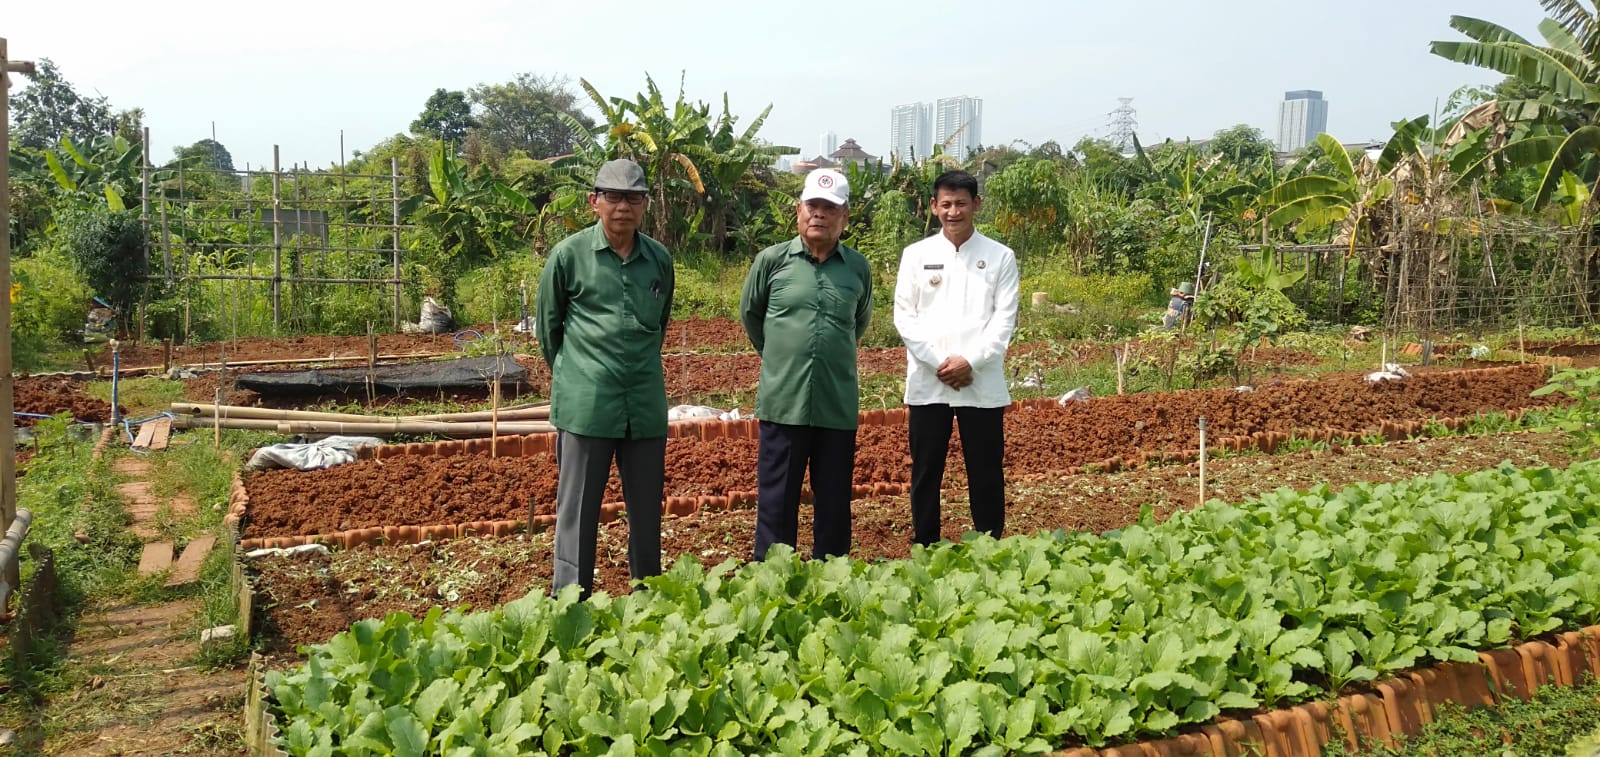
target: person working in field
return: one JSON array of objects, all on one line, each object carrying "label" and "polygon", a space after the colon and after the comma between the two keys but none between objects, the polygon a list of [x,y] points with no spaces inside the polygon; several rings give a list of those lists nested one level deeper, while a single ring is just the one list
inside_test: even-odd
[{"label": "person working in field", "polygon": [[1010,398],[1004,372],[1004,357],[1014,330],[1018,307],[1019,273],[1012,249],[977,232],[973,222],[981,206],[977,179],[965,171],[947,171],[936,178],[930,211],[942,224],[942,232],[906,247],[900,262],[894,298],[894,323],[908,351],[905,401],[908,406],[913,543],[927,545],[940,541],[940,495],[953,421],[959,424],[974,528],[1000,539],[1004,527],[1003,420]]},{"label": "person working in field", "polygon": [[540,278],[537,301],[537,336],[552,373],[551,422],[558,430],[556,454],[558,473],[552,593],[577,583],[586,597],[592,589],[600,507],[614,457],[620,475],[628,522],[630,571],[634,581],[661,573],[660,532],[667,425],[667,404],[661,355],[675,284],[672,259],[662,244],[638,231],[647,207],[647,189],[642,168],[631,160],[613,160],[600,167],[588,201],[599,222],[558,243],[550,253]]},{"label": "person working in field", "polygon": [[798,237],[764,249],[754,259],[742,291],[740,307],[742,325],[761,359],[756,412],[759,421],[758,508],[753,558],[763,560],[774,543],[796,546],[802,484],[809,466],[814,509],[813,556],[847,555],[852,541],[850,507],[859,403],[856,349],[871,316],[872,280],[868,261],[857,251],[839,243],[848,218],[849,185],[844,174],[821,168],[808,174],[797,208]]}]

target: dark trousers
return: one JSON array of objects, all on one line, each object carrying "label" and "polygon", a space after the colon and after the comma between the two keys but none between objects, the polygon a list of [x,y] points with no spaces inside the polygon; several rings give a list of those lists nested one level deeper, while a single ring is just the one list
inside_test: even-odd
[{"label": "dark trousers", "polygon": [[585,597],[592,591],[599,516],[613,456],[621,479],[629,534],[629,562],[631,576],[635,581],[661,573],[660,525],[664,484],[664,456],[667,438],[633,439],[600,438],[559,431],[556,452],[558,475],[552,594],[570,584],[579,584]]},{"label": "dark trousers", "polygon": [[852,541],[850,508],[856,441],[856,431],[792,425],[761,421],[759,425],[758,492],[757,521],[753,555],[755,560],[764,560],[772,544],[781,543],[793,547],[797,544],[798,514],[802,486],[808,466],[813,497],[813,558],[848,554]]},{"label": "dark trousers", "polygon": [[1005,501],[1003,463],[1004,442],[1003,421],[1005,408],[952,407],[944,404],[908,406],[909,444],[912,460],[911,502],[914,544],[930,545],[940,541],[940,497],[953,421],[958,422],[968,480],[969,498],[974,530],[985,532],[998,539],[1002,536],[1005,518]]}]

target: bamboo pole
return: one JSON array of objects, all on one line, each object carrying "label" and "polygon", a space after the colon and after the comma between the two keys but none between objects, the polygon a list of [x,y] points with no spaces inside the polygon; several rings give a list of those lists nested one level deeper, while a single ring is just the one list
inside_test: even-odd
[{"label": "bamboo pole", "polygon": [[501,393],[501,388],[498,376],[491,382],[490,457],[494,458],[498,457],[497,448],[500,413],[499,412],[499,405]]},{"label": "bamboo pole", "polygon": [[400,193],[397,157],[391,157],[391,200],[392,228],[391,233],[392,243],[391,247],[393,284],[393,328],[398,331],[401,326],[402,270],[400,260]]},{"label": "bamboo pole", "polygon": [[[13,351],[10,337],[12,317],[10,300],[11,276],[11,252],[9,242],[9,160],[0,157],[0,334],[5,334],[0,340],[0,406],[9,414],[14,413]],[[14,421],[0,422],[0,529],[9,529],[17,515],[16,501]],[[34,67],[31,62],[9,60],[6,40],[0,36],[0,155],[9,156],[9,72],[33,73]],[[8,581],[16,576],[6,575]]]},{"label": "bamboo pole", "polygon": [[[214,448],[220,449],[220,439],[222,424],[225,413],[219,413],[214,416]],[[222,393],[220,386],[215,391],[215,401],[217,407],[221,407]]]},{"label": "bamboo pole", "polygon": [[[344,363],[365,360],[363,356],[350,355],[335,357],[267,359],[230,362],[229,367],[239,367]],[[419,360],[444,357],[458,353],[429,352],[427,353],[398,353],[378,356],[378,360],[386,362],[400,360]],[[217,363],[203,362],[184,364],[177,367],[198,370],[207,370],[217,368]],[[126,369],[122,372],[129,374],[162,370],[162,366],[152,365]]]},{"label": "bamboo pole", "polygon": [[1199,419],[1199,451],[1198,455],[1199,475],[1199,505],[1204,505],[1206,498],[1206,418],[1202,415]]},{"label": "bamboo pole", "polygon": [[[493,424],[486,422],[451,423],[406,421],[354,423],[323,421],[282,421],[277,424],[277,432],[286,434],[325,433],[368,435],[418,434],[437,434],[451,436],[487,436],[494,431]],[[530,434],[554,431],[554,427],[547,422],[526,421],[514,424],[501,424],[500,428],[504,433],[517,434]]]},{"label": "bamboo pole", "polygon": [[[265,419],[233,418],[214,419],[179,416],[172,421],[174,429],[205,429],[219,424],[221,428],[266,431],[287,435],[306,434],[345,434],[371,436],[390,436],[398,434],[431,434],[452,437],[487,437],[490,433],[490,424],[486,422],[461,423],[386,422],[284,421]],[[505,435],[523,435],[554,432],[554,427],[547,423],[535,421],[499,424],[498,433]]]},{"label": "bamboo pole", "polygon": [[506,408],[497,412],[483,411],[466,413],[411,416],[382,416],[241,406],[211,405],[196,403],[170,403],[169,408],[174,415],[208,418],[219,414],[231,418],[275,420],[315,420],[345,422],[382,422],[397,421],[438,423],[479,422],[495,420],[516,422],[546,420],[549,415],[549,406]]},{"label": "bamboo pole", "polygon": [[274,156],[272,182],[273,227],[272,226],[273,271],[271,291],[272,295],[273,326],[275,333],[281,325],[282,239],[281,196],[280,192],[281,178],[280,150],[278,145],[274,145]]}]

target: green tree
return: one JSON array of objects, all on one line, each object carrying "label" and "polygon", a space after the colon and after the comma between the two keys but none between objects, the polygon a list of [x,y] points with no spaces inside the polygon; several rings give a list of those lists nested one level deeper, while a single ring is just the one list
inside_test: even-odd
[{"label": "green tree", "polygon": [[11,97],[12,145],[42,150],[55,146],[64,136],[79,144],[86,144],[98,136],[108,136],[116,129],[117,122],[105,97],[87,97],[80,95],[62,75],[58,67],[49,58],[42,58],[36,64],[36,73],[27,76],[29,85]]},{"label": "green tree", "polygon": [[62,245],[74,268],[94,292],[106,298],[118,312],[118,319],[125,329],[133,315],[132,307],[147,270],[147,252],[142,223],[138,212],[110,210],[102,207],[87,207],[67,214],[61,221]]},{"label": "green tree", "polygon": [[1063,167],[1055,161],[1024,157],[989,179],[984,189],[988,201],[996,204],[996,222],[1003,233],[1017,233],[1021,239],[1016,247],[1019,258],[1025,257],[1029,250],[1030,234],[1036,248],[1049,249],[1051,239],[1058,238],[1066,221],[1067,191]]},{"label": "green tree", "polygon": [[1245,124],[1240,124],[1215,133],[1208,147],[1210,153],[1240,165],[1256,163],[1271,156],[1272,147],[1264,138],[1260,130]]},{"label": "green tree", "polygon": [[225,146],[213,139],[205,138],[187,146],[174,148],[175,156],[179,159],[190,159],[195,167],[221,171],[232,172],[236,170],[229,152]]},{"label": "green tree", "polygon": [[414,133],[427,136],[461,147],[466,140],[468,131],[478,126],[464,92],[438,88],[427,100],[421,114],[410,124],[410,130]]},{"label": "green tree", "polygon": [[534,158],[549,158],[573,153],[576,134],[563,114],[588,128],[593,126],[592,120],[580,110],[578,97],[565,78],[556,76],[542,77],[523,72],[509,82],[501,84],[481,84],[467,91],[467,98],[479,109],[478,127],[492,146],[506,155],[519,150]]}]

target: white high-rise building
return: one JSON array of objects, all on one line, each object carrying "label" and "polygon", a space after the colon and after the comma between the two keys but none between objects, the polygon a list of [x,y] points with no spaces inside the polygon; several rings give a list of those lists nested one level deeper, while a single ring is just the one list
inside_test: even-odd
[{"label": "white high-rise building", "polygon": [[960,96],[939,99],[935,105],[933,144],[944,146],[945,153],[963,161],[978,151],[982,143],[982,100],[975,97]]},{"label": "white high-rise building", "polygon": [[839,147],[839,139],[837,133],[828,131],[821,134],[819,138],[818,155],[825,157],[832,155]]},{"label": "white high-rise building", "polygon": [[1302,149],[1315,140],[1318,135],[1327,131],[1328,102],[1322,98],[1322,92],[1313,90],[1286,91],[1283,101],[1280,105],[1277,149],[1284,152],[1292,152]]},{"label": "white high-rise building", "polygon": [[910,163],[924,160],[930,155],[932,144],[932,109],[929,104],[918,102],[897,106],[891,110],[891,118],[889,146],[891,158],[898,163]]}]

